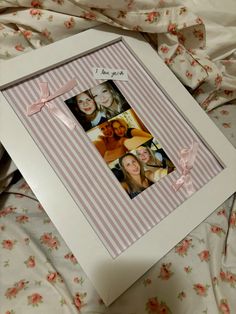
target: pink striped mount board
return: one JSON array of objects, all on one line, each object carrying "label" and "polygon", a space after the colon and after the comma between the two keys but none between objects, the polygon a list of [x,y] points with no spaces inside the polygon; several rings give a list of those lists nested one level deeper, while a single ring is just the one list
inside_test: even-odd
[{"label": "pink striped mount board", "polygon": [[[199,146],[190,172],[193,194],[203,187],[223,170],[223,166],[193,128],[177,110],[172,100],[146,70],[123,41],[118,41],[50,69],[4,89],[3,94],[14,111],[74,200],[113,259],[117,257],[171,213],[191,196],[184,184],[176,192],[172,185],[184,174],[180,165],[180,153],[182,149],[191,147],[194,142]],[[53,94],[71,79],[76,79],[76,86],[50,101],[55,107],[75,124],[75,129],[70,129],[45,106],[37,113],[30,116],[26,115],[27,107],[41,97],[39,84],[47,81],[49,90]],[[124,69],[128,74],[128,80],[110,79],[106,80],[96,79],[93,74],[93,67],[108,69]]]}]

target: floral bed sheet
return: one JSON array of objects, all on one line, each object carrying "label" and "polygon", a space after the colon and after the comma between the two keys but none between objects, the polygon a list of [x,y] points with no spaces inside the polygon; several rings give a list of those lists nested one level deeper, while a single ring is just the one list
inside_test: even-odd
[{"label": "floral bed sheet", "polygon": [[[106,308],[84,272],[23,178],[15,180],[16,168],[0,143],[0,313],[6,314],[33,313],[79,313],[142,314],[171,313],[175,314],[202,313],[236,313],[236,250],[235,246],[236,232],[236,204],[233,196],[218,208],[204,221],[110,306]],[[219,0],[211,1],[143,1],[126,0],[118,1],[99,0],[62,1],[49,0],[25,1],[2,0],[0,4],[0,58],[4,60],[43,46],[102,23],[145,33],[146,37],[167,64],[229,140],[236,148],[236,24],[235,20],[236,4],[233,0],[227,0],[222,4]]]}]

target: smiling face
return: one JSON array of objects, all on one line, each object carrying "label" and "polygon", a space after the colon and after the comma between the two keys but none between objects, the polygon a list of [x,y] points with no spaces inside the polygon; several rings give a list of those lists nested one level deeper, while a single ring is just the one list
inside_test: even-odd
[{"label": "smiling face", "polygon": [[124,137],[126,133],[126,129],[125,126],[123,126],[120,122],[116,121],[115,120],[112,124],[112,128],[113,128],[115,134],[119,137]]},{"label": "smiling face", "polygon": [[137,153],[138,157],[142,162],[147,163],[149,162],[150,158],[151,157],[149,152],[147,148],[145,147],[140,147],[137,149]]},{"label": "smiling face", "polygon": [[81,112],[85,113],[86,115],[90,115],[94,113],[96,109],[96,106],[92,98],[90,97],[86,93],[82,93],[76,96],[77,105]]},{"label": "smiling face", "polygon": [[113,101],[113,96],[110,90],[107,85],[107,84],[103,83],[105,84],[101,84],[90,89],[90,91],[94,99],[98,106],[102,106],[108,108],[112,105]]},{"label": "smiling face", "polygon": [[134,156],[128,155],[124,157],[122,161],[122,165],[123,167],[129,175],[133,176],[135,175],[139,175],[141,169],[139,163]]},{"label": "smiling face", "polygon": [[108,137],[112,137],[114,133],[111,125],[109,122],[106,122],[104,123],[100,125],[99,124],[99,129],[100,129],[103,135],[103,136]]}]

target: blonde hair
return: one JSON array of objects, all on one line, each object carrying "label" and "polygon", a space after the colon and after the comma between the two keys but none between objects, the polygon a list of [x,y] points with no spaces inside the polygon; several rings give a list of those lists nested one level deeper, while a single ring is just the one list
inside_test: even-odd
[{"label": "blonde hair", "polygon": [[149,162],[152,162],[152,165],[155,165],[160,166],[161,165],[161,161],[156,158],[154,152],[150,147],[146,146],[139,146],[136,150],[137,155],[139,155],[138,149],[141,148],[143,148],[147,150],[149,154],[150,158],[150,160],[146,163],[143,164],[149,165]]},{"label": "blonde hair", "polygon": [[[121,107],[122,103],[121,100],[119,96],[115,91],[109,82],[104,82],[98,85],[103,86],[105,86],[110,92],[112,96],[113,100],[116,104],[118,106],[120,105]],[[100,110],[102,110],[105,114],[108,119],[109,119],[120,113],[120,110],[113,110],[109,108],[99,105],[98,105]]]}]

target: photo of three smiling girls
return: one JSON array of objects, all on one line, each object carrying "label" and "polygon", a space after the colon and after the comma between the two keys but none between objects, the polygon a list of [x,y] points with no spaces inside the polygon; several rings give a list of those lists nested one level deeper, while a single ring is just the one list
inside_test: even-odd
[{"label": "photo of three smiling girls", "polygon": [[127,102],[114,83],[115,82],[109,80],[91,88],[65,101],[68,107],[72,112],[87,134],[108,166],[114,174],[130,197],[133,198],[166,175],[174,170],[174,165],[160,146],[147,129],[134,111]]}]

